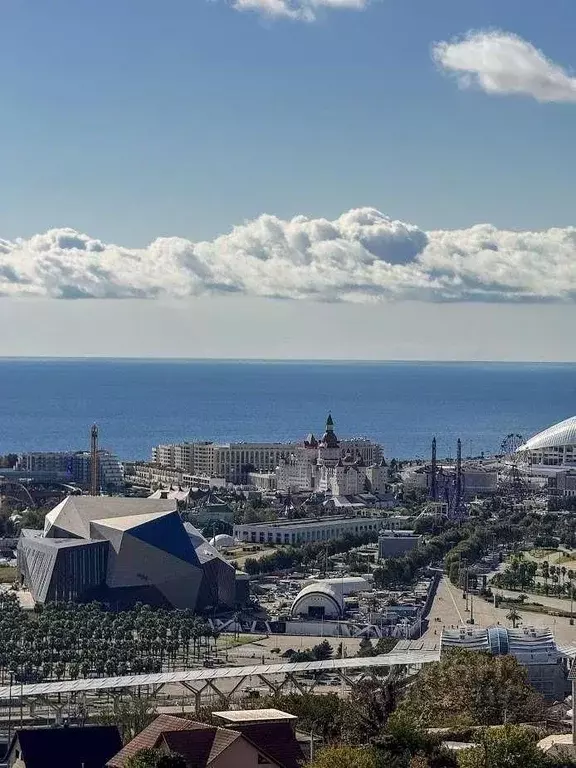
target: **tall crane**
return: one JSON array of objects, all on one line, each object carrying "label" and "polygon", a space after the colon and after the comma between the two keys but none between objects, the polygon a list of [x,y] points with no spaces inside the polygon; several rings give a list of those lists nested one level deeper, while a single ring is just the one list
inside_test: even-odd
[{"label": "tall crane", "polygon": [[432,454],[431,458],[430,481],[429,491],[430,499],[434,502],[438,501],[437,462],[437,442],[435,436],[432,441]]},{"label": "tall crane", "polygon": [[90,479],[90,496],[96,496],[100,495],[99,480],[99,464],[98,441],[98,426],[93,423],[91,430],[91,457],[90,470],[91,474]]}]

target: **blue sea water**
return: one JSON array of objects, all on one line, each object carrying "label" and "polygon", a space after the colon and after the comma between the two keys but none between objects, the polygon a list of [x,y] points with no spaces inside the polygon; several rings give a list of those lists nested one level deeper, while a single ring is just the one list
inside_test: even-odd
[{"label": "blue sea water", "polygon": [[0,359],[0,454],[11,451],[80,449],[88,447],[90,425],[96,421],[100,425],[101,444],[124,458],[147,458],[156,443],[200,439],[223,441],[283,441],[299,439],[308,432],[322,433],[327,412],[332,411],[337,434],[344,436],[366,436],[383,443],[388,457],[422,457],[428,455],[430,440],[437,435],[440,456],[454,456],[456,437],[461,437],[465,455],[497,451],[505,435],[512,432],[527,436],[553,423],[576,413],[576,364],[280,362]]}]

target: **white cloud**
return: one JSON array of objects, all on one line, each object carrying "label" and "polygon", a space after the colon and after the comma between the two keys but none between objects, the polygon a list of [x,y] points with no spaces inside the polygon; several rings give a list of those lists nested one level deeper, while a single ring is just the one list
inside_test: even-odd
[{"label": "white cloud", "polygon": [[232,7],[240,11],[253,11],[271,17],[282,17],[302,21],[314,21],[320,9],[340,9],[365,10],[370,0],[231,0]]},{"label": "white cloud", "polygon": [[515,35],[501,31],[470,32],[465,38],[436,44],[433,48],[433,58],[441,69],[456,76],[462,87],[478,86],[488,94],[505,95],[518,94],[532,97],[541,102],[576,102],[576,78],[559,65],[547,58],[543,53],[530,43]]},{"label": "white cloud", "polygon": [[214,240],[196,243],[182,238],[159,238],[146,248],[134,249],[107,243],[69,229],[57,229],[25,239],[0,240],[0,296],[68,298],[183,298],[194,296],[237,294],[246,296],[355,302],[416,299],[441,302],[461,300],[492,301],[573,301],[576,297],[576,227],[535,232],[501,231],[487,224],[463,230],[442,230],[425,232],[413,225],[391,219],[371,207],[348,211],[334,221],[299,216],[289,221],[265,214]]}]

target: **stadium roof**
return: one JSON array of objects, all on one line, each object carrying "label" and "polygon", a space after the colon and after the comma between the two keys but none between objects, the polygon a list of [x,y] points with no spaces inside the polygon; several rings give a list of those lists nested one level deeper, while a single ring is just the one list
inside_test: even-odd
[{"label": "stadium roof", "polygon": [[546,429],[532,437],[524,444],[517,449],[517,452],[529,451],[567,445],[576,445],[576,416],[573,416]]},{"label": "stadium roof", "polygon": [[239,667],[204,668],[163,673],[104,678],[81,679],[23,685],[0,686],[0,701],[15,698],[63,693],[99,691],[183,682],[191,684],[226,679],[244,678],[261,675],[267,676],[300,673],[314,671],[332,671],[342,669],[363,669],[372,667],[411,666],[434,662],[440,659],[440,650],[420,650],[422,651],[393,652],[373,657],[334,659],[313,662],[270,664]]}]

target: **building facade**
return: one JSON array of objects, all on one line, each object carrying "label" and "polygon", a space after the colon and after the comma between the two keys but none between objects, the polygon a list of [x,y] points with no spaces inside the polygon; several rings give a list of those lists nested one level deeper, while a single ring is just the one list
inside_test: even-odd
[{"label": "building facade", "polygon": [[321,518],[277,521],[272,522],[234,525],[233,535],[239,542],[256,543],[287,544],[297,544],[322,541],[341,538],[347,535],[358,535],[366,533],[376,533],[382,528],[386,526],[387,518],[383,516],[358,516],[354,517],[336,516],[329,516]]},{"label": "building facade", "polygon": [[[206,478],[222,478],[227,482],[237,484],[247,484],[250,473],[276,473],[278,490],[309,490],[317,488],[317,477],[313,470],[319,453],[319,441],[311,434],[301,443],[260,442],[220,443],[206,441],[155,446],[152,451],[152,463],[157,467]],[[365,468],[380,465],[383,452],[378,444],[364,438],[337,440],[333,453],[333,459],[352,457],[354,461],[362,462]],[[332,419],[329,415],[326,427],[333,431]],[[328,457],[330,450],[323,446],[324,458]],[[379,476],[370,482],[378,482]]]},{"label": "building facade", "polygon": [[[18,468],[32,473],[37,472],[43,472],[57,480],[72,482],[86,488],[90,486],[91,478],[91,453],[86,451],[78,452],[32,452],[20,455],[18,462]],[[98,450],[98,463],[99,487],[106,492],[116,492],[124,487],[124,476],[123,467],[117,456],[106,450]]]},{"label": "building facade", "polygon": [[17,548],[18,566],[21,582],[28,587],[34,600],[38,603],[101,600],[123,608],[138,601],[152,604],[192,610],[218,607],[220,601],[228,607],[234,607],[235,581],[234,570],[194,527],[181,522],[175,500],[158,500],[111,497],[69,496],[46,515],[44,531],[23,529]]},{"label": "building facade", "polygon": [[336,436],[332,416],[328,415],[324,435],[318,440],[311,432],[306,438],[303,443],[286,459],[281,462],[276,471],[278,491],[292,492],[312,490],[323,492],[336,497],[356,495],[369,491],[378,492],[385,490],[389,475],[389,471],[379,445],[363,438],[341,440]]},{"label": "building facade", "polygon": [[420,545],[423,537],[419,535],[415,535],[412,531],[400,530],[386,530],[380,532],[378,542],[378,558],[382,559],[401,556],[414,549]]},{"label": "building facade", "polygon": [[519,456],[531,465],[558,466],[576,466],[576,416],[567,419],[546,429],[532,437],[516,450]]}]

